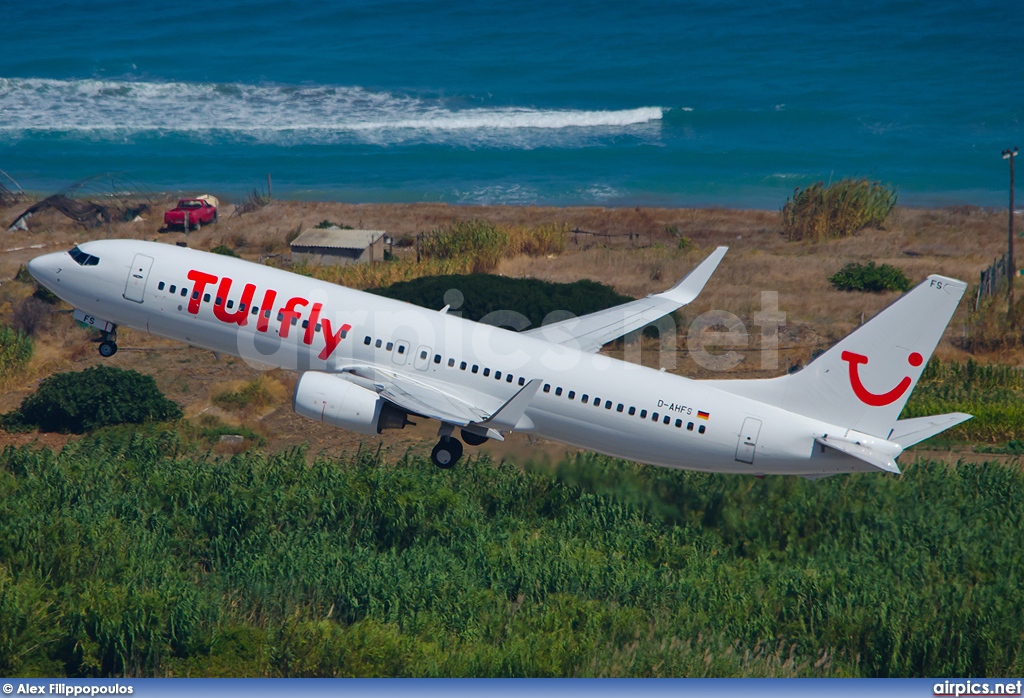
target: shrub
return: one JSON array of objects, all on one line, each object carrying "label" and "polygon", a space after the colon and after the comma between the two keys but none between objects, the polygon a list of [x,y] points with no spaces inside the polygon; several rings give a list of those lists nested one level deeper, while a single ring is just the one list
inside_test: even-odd
[{"label": "shrub", "polygon": [[880,226],[894,207],[897,200],[895,189],[865,179],[857,180],[845,179],[826,187],[821,181],[802,190],[796,189],[792,198],[787,201],[782,210],[782,229],[790,240],[816,240],[845,237],[869,226]]},{"label": "shrub", "polygon": [[7,326],[0,325],[0,380],[11,377],[28,363],[32,356],[34,347],[32,340],[27,334]]},{"label": "shrub", "polygon": [[239,256],[233,249],[223,244],[221,244],[214,247],[210,250],[212,253],[232,257],[239,258]]},{"label": "shrub", "polygon": [[543,254],[557,253],[564,250],[567,228],[566,224],[554,224],[532,228],[512,227],[499,227],[489,221],[479,219],[471,221],[455,223],[445,229],[436,230],[422,238],[421,255],[429,259],[466,260],[471,272],[481,273],[493,270],[502,258],[522,254],[537,256]]},{"label": "shrub", "polygon": [[272,402],[273,397],[264,384],[262,377],[258,377],[235,391],[224,391],[214,396],[212,400],[215,405],[224,409],[235,410],[264,407]]},{"label": "shrub", "polygon": [[38,427],[40,431],[82,433],[106,426],[129,423],[138,424],[150,421],[162,421],[180,418],[182,414],[180,407],[168,399],[159,391],[153,378],[134,371],[102,366],[87,369],[83,371],[56,374],[45,379],[34,394],[26,398],[16,412],[3,415],[4,426]]},{"label": "shrub", "polygon": [[518,314],[527,318],[533,327],[540,326],[548,313],[557,310],[566,310],[577,315],[583,315],[633,300],[614,291],[611,287],[589,280],[583,280],[568,284],[548,282],[534,279],[519,279],[486,274],[423,277],[371,291],[376,294],[430,308],[438,309],[446,305],[445,294],[452,289],[458,290],[463,296],[462,304],[453,310],[467,319],[515,327]]},{"label": "shrub", "polygon": [[876,266],[874,262],[869,262],[865,264],[849,263],[828,279],[836,289],[846,291],[878,292],[889,291],[898,291],[903,292],[909,290],[912,284],[901,269],[887,264]]},{"label": "shrub", "polygon": [[22,300],[15,308],[12,314],[12,325],[18,331],[29,336],[34,336],[38,330],[46,328],[49,324],[54,311],[50,304],[34,296],[31,296]]}]

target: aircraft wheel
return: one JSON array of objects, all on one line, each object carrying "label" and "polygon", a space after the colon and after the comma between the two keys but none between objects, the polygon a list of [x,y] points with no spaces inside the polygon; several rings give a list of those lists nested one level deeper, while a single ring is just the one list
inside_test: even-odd
[{"label": "aircraft wheel", "polygon": [[462,444],[458,439],[451,437],[442,437],[439,442],[433,449],[431,453],[432,462],[438,467],[442,469],[448,469],[454,466],[462,456],[463,450]]},{"label": "aircraft wheel", "polygon": [[99,345],[98,349],[101,356],[108,358],[114,355],[117,351],[117,347],[116,343],[109,341],[104,341]]},{"label": "aircraft wheel", "polygon": [[476,434],[465,429],[461,429],[462,440],[467,444],[471,446],[479,446],[485,443],[488,439],[488,437]]}]

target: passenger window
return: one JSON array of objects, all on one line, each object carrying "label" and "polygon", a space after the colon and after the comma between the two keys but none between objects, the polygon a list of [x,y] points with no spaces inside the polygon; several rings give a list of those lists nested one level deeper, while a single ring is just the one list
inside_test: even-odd
[{"label": "passenger window", "polygon": [[187,289],[183,287],[184,288],[181,288],[180,294],[182,297],[186,297],[187,295]]},{"label": "passenger window", "polygon": [[177,292],[177,288],[176,285],[171,285],[169,289],[169,291],[171,294],[175,294]]},{"label": "passenger window", "polygon": [[689,431],[693,431],[694,425],[694,423],[692,422],[688,422],[686,428]]},{"label": "passenger window", "polygon": [[589,398],[587,394],[583,394],[581,398],[581,402],[584,404],[588,403]]},{"label": "passenger window", "polygon": [[440,364],[442,358],[440,354],[436,354],[434,357],[434,363],[436,364]]},{"label": "passenger window", "polygon": [[[271,316],[271,308],[270,310],[269,308],[264,310],[263,316],[269,319]],[[370,337],[366,337],[366,344],[369,344]]]},{"label": "passenger window", "polygon": [[680,419],[676,419],[675,422],[675,427],[677,428],[681,428],[682,424],[682,420]]},{"label": "passenger window", "polygon": [[573,400],[575,397],[575,392],[571,390],[568,393],[568,398],[569,400]]},{"label": "passenger window", "polygon": [[[342,330],[340,334],[341,338],[347,338],[347,330],[343,329]],[[320,329],[320,324],[318,323],[316,327],[317,331],[321,330]]]},{"label": "passenger window", "polygon": [[200,295],[198,291],[194,291],[192,297],[193,300],[195,300],[199,299]]},{"label": "passenger window", "polygon": [[506,381],[508,383],[512,383],[513,381],[513,375],[511,374],[507,374]]},{"label": "passenger window", "polygon": [[222,305],[223,301],[224,300],[220,297],[216,297],[215,301],[215,305],[219,306]]},{"label": "passenger window", "polygon": [[309,323],[309,321],[308,320],[304,320],[303,319],[302,324],[303,329],[308,329]]},{"label": "passenger window", "polygon": [[501,371],[496,371],[495,374],[495,378],[496,380],[500,380],[502,375]]},{"label": "passenger window", "polygon": [[364,339],[364,345],[370,346],[369,345],[371,344],[372,340],[370,336],[366,336]]},{"label": "passenger window", "polygon": [[158,290],[164,290],[165,286],[165,283],[161,281],[161,282],[158,283]]},{"label": "passenger window", "polygon": [[642,419],[646,419],[647,415],[647,411],[646,409],[642,409],[640,413],[640,418]]},{"label": "passenger window", "polygon": [[624,408],[624,405],[620,403],[620,404],[617,405],[616,411],[620,413],[623,412]]},{"label": "passenger window", "polygon": [[398,353],[400,354],[404,354],[406,349],[406,345],[402,344],[401,343],[398,347]]},{"label": "passenger window", "polygon": [[601,399],[599,397],[595,397],[594,399],[594,403],[593,403],[596,407],[600,407],[601,403]]},{"label": "passenger window", "polygon": [[420,359],[427,359],[428,354],[426,350],[420,352]]},{"label": "passenger window", "polygon": [[[318,323],[315,326],[315,332],[320,332],[321,330],[321,325],[322,324]],[[346,334],[346,332],[344,331],[342,331],[343,338]]]},{"label": "passenger window", "polygon": [[612,403],[610,400],[606,400],[605,403],[605,408],[609,410],[612,408]]},{"label": "passenger window", "polygon": [[486,377],[490,375],[490,370],[489,368],[485,368],[482,375]]},{"label": "passenger window", "polygon": [[467,364],[465,361],[461,361],[459,366],[460,370],[466,370],[467,366]]},{"label": "passenger window", "polygon": [[478,373],[479,367],[478,365],[473,365],[471,371],[474,374]]},{"label": "passenger window", "polygon": [[698,433],[703,434],[705,433],[706,429],[705,425],[700,425],[698,428]]},{"label": "passenger window", "polygon": [[383,343],[381,339],[377,339],[374,344],[375,348],[381,348]]},{"label": "passenger window", "polygon": [[659,419],[659,415],[657,412],[653,412],[655,413],[652,413],[652,421],[657,422]]},{"label": "passenger window", "polygon": [[550,384],[544,384],[543,388],[543,392],[545,393],[549,393],[551,388]]},{"label": "passenger window", "polygon": [[[226,306],[229,309],[233,308],[234,304],[234,300],[228,300]],[[244,307],[239,309],[244,310]]]},{"label": "passenger window", "polygon": [[[245,303],[239,303],[239,311],[243,312],[246,310],[246,306],[247,307]],[[228,307],[230,308],[233,301],[229,301],[229,303]]]},{"label": "passenger window", "polygon": [[298,321],[298,319],[296,316],[292,316],[291,321],[291,325],[293,326],[297,325]]},{"label": "passenger window", "polygon": [[635,415],[636,411],[636,408],[632,406],[631,406],[628,411],[628,414],[631,416]]},{"label": "passenger window", "polygon": [[387,351],[392,351],[394,346],[393,342],[388,341],[390,342],[387,342],[386,347],[385,347]]},{"label": "passenger window", "polygon": [[284,318],[284,316],[283,312],[279,312],[277,315],[277,321],[279,322],[283,322]]},{"label": "passenger window", "polygon": [[525,379],[524,377],[520,377],[518,381],[518,385],[520,386],[524,386],[525,384]]},{"label": "passenger window", "polygon": [[452,358],[450,358],[447,363],[448,367],[454,367],[455,363],[455,360]]},{"label": "passenger window", "polygon": [[203,298],[204,302],[210,302],[210,298],[211,298],[210,294],[205,294]]},{"label": "passenger window", "polygon": [[555,395],[557,396],[561,396],[563,391],[561,387],[557,387],[555,391]]}]

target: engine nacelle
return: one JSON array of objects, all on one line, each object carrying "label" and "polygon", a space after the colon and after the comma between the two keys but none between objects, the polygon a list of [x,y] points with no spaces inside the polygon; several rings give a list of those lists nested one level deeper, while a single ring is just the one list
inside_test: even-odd
[{"label": "engine nacelle", "polygon": [[406,413],[398,409],[375,393],[334,375],[312,371],[307,371],[301,375],[297,383],[293,399],[293,410],[300,415],[327,424],[363,434],[374,435],[388,428],[403,428],[408,422]]}]

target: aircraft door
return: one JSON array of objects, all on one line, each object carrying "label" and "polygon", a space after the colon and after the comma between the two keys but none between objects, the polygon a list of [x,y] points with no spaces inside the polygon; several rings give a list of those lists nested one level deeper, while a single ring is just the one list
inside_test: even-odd
[{"label": "aircraft door", "polygon": [[758,435],[762,424],[760,420],[753,418],[745,418],[741,431],[739,435],[737,448],[735,458],[736,461],[753,464]]},{"label": "aircraft door", "polygon": [[144,299],[144,294],[149,273],[155,259],[146,255],[141,254],[137,254],[134,259],[128,277],[124,294],[124,298],[138,303],[142,303]]},{"label": "aircraft door", "polygon": [[392,356],[392,360],[395,365],[404,365],[407,361],[410,346],[408,342],[404,341],[396,341]]},{"label": "aircraft door", "polygon": [[425,345],[423,345],[418,348],[414,361],[414,367],[418,370],[425,371],[429,366],[431,348]]}]

